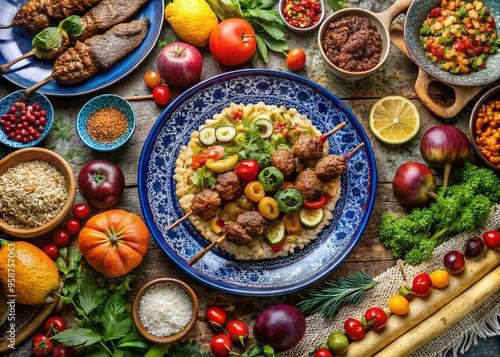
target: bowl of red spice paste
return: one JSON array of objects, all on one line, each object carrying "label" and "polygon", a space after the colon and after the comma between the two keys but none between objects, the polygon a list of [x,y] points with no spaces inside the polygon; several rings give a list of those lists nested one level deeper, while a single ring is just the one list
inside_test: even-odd
[{"label": "bowl of red spice paste", "polygon": [[117,149],[124,145],[132,136],[136,125],[135,114],[129,102],[120,96],[112,94],[105,94],[96,97],[87,102],[79,112],[77,120],[77,132],[81,140],[90,148],[97,151],[112,151]]},{"label": "bowl of red spice paste", "polygon": [[315,31],[321,24],[325,16],[325,8],[323,0],[279,0],[279,13],[287,28],[294,32],[307,33]]}]

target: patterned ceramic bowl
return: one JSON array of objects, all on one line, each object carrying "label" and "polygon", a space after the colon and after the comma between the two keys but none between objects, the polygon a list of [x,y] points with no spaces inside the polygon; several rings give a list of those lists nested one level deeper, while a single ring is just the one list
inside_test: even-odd
[{"label": "patterned ceramic bowl", "polygon": [[[112,151],[117,149],[124,145],[132,136],[136,126],[135,115],[133,109],[127,100],[117,95],[111,94],[105,94],[96,97],[86,103],[79,112],[77,120],[77,132],[81,140],[89,147],[98,151]],[[110,113],[107,109],[117,109],[125,115],[126,119],[126,124],[117,124],[118,120],[114,120],[113,116],[117,116],[117,112]],[[89,120],[98,110],[103,110],[99,119],[91,119],[91,126],[94,128],[89,127]],[[118,135],[116,132],[125,131],[118,138],[110,141],[106,138],[112,138]],[[122,118],[115,118],[117,119],[122,120]]]},{"label": "patterned ceramic bowl", "polygon": [[305,27],[295,26],[288,22],[286,18],[284,9],[286,6],[287,0],[279,0],[279,12],[281,17],[284,22],[286,27],[290,30],[294,32],[301,33],[309,33],[314,31],[318,29],[323,21],[325,17],[325,5],[323,0],[318,0],[320,7],[320,13],[318,22],[314,25],[309,27]]},{"label": "patterned ceramic bowl", "polygon": [[[36,103],[40,104],[41,109],[45,111],[45,124],[40,123],[38,126],[43,125],[44,128],[39,137],[27,142],[17,141],[13,138],[9,138],[9,134],[4,131],[3,129],[3,125],[0,125],[2,129],[0,129],[0,142],[11,148],[16,149],[26,148],[36,146],[46,137],[52,126],[54,118],[54,111],[51,103],[46,96],[39,92],[32,92],[24,102],[30,105]],[[25,90],[18,90],[8,95],[0,100],[0,115],[9,113],[9,109],[18,101]]]}]

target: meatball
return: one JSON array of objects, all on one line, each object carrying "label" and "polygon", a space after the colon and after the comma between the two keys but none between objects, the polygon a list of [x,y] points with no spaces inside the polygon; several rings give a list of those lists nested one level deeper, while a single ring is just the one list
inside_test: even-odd
[{"label": "meatball", "polygon": [[316,201],[320,196],[322,192],[322,184],[317,175],[314,171],[310,169],[306,169],[298,174],[294,185],[295,189],[300,192],[304,200],[312,201]]},{"label": "meatball", "polygon": [[242,185],[241,181],[235,172],[231,171],[219,175],[216,180],[216,184],[215,189],[219,194],[222,200],[227,201],[234,201],[237,197],[241,195],[242,189]]},{"label": "meatball", "polygon": [[214,218],[216,215],[217,210],[221,203],[221,199],[218,193],[209,189],[205,189],[195,194],[191,204],[191,210],[203,219],[208,220]]},{"label": "meatball", "polygon": [[275,167],[282,172],[285,177],[291,175],[294,171],[296,167],[296,163],[294,155],[288,150],[283,149],[279,149],[274,151],[271,157],[271,165]]},{"label": "meatball", "polygon": [[255,237],[263,234],[265,227],[266,221],[264,217],[257,211],[248,211],[238,216],[237,223],[245,229],[250,236]]},{"label": "meatball", "polygon": [[322,158],[317,162],[314,170],[316,173],[319,179],[325,181],[334,179],[341,175],[346,168],[346,157],[342,156],[334,155],[329,155]]},{"label": "meatball", "polygon": [[237,245],[241,246],[245,246],[250,244],[253,238],[249,236],[245,228],[244,228],[238,223],[231,221],[225,223],[223,230],[226,239],[232,242]]},{"label": "meatball", "polygon": [[295,156],[301,160],[305,161],[310,160],[316,160],[322,157],[323,153],[323,144],[318,137],[312,135],[306,134],[308,135],[300,135],[296,141],[293,146],[292,151]]}]

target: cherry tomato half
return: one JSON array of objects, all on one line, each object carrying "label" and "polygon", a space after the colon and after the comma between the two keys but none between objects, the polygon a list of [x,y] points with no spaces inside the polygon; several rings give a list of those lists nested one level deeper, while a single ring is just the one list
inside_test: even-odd
[{"label": "cherry tomato half", "polygon": [[80,221],[78,219],[71,217],[66,221],[66,225],[65,227],[67,232],[71,235],[76,235],[80,231],[81,225]]},{"label": "cherry tomato half", "polygon": [[367,324],[372,330],[377,331],[385,327],[388,319],[387,315],[383,309],[376,307],[374,307],[367,310],[364,315],[365,320]]},{"label": "cherry tomato half", "polygon": [[48,243],[50,244],[46,244],[43,248],[44,253],[48,256],[53,260],[54,260],[57,258],[58,254],[58,246],[52,243]]},{"label": "cherry tomato half", "polygon": [[248,182],[256,180],[259,172],[259,165],[257,161],[252,159],[248,159],[240,162],[236,167],[236,175],[241,179]]},{"label": "cherry tomato half", "polygon": [[54,316],[47,319],[44,324],[44,329],[46,333],[47,336],[50,337],[54,335],[54,331],[53,328],[54,328],[58,331],[56,332],[61,332],[67,329],[67,326],[64,320],[60,317],[58,317]]},{"label": "cherry tomato half", "polygon": [[235,341],[239,341],[244,347],[244,341],[247,336],[248,336],[249,330],[247,326],[243,321],[239,320],[233,320],[227,323],[226,330],[231,340]]},{"label": "cherry tomato half", "polygon": [[152,89],[162,85],[162,78],[159,72],[155,70],[148,70],[144,75],[144,81],[147,86]]},{"label": "cherry tomato half", "polygon": [[205,316],[209,323],[215,328],[223,327],[225,325],[227,317],[227,314],[225,310],[219,307],[210,307],[206,312]]},{"label": "cherry tomato half", "polygon": [[170,89],[165,85],[162,85],[155,87],[153,91],[153,98],[156,103],[160,105],[166,105],[170,100]]},{"label": "cherry tomato half", "polygon": [[191,167],[194,169],[197,169],[203,166],[208,159],[218,160],[219,159],[224,155],[224,148],[220,146],[211,146],[204,149],[199,153],[194,155],[192,161]]},{"label": "cherry tomato half", "polygon": [[430,292],[432,288],[432,281],[429,275],[425,273],[421,273],[421,274],[416,275],[413,280],[412,288],[411,289],[415,296],[423,297],[427,296]]},{"label": "cherry tomato half", "polygon": [[48,337],[44,334],[36,334],[32,339],[32,346],[34,354],[39,355],[41,356],[50,354],[52,352],[54,345],[52,340],[48,339]]},{"label": "cherry tomato half", "polygon": [[74,216],[79,219],[82,220],[88,218],[89,214],[90,216],[91,209],[89,205],[85,203],[81,203],[74,205],[72,211]]},{"label": "cherry tomato half", "polygon": [[52,238],[53,243],[60,247],[65,246],[69,243],[69,241],[70,237],[68,232],[64,229],[61,229],[57,230],[53,233]]},{"label": "cherry tomato half", "polygon": [[488,231],[483,234],[483,239],[486,246],[491,249],[495,249],[500,246],[500,232],[495,230],[490,230],[492,231]]},{"label": "cherry tomato half", "polygon": [[216,336],[212,339],[210,344],[212,352],[217,356],[228,356],[232,348],[232,343],[230,338],[226,335],[221,334]]},{"label": "cherry tomato half", "polygon": [[333,357],[332,353],[327,349],[325,348],[321,348],[317,350],[315,354],[315,357]]},{"label": "cherry tomato half", "polygon": [[304,51],[302,49],[298,48],[294,48],[289,51],[287,56],[286,63],[287,67],[291,70],[300,70],[304,67],[306,60],[306,55]]},{"label": "cherry tomato half", "polygon": [[365,329],[363,325],[360,321],[353,318],[349,318],[345,321],[344,325],[345,333],[350,339],[354,340],[358,340],[362,339],[365,335]]}]

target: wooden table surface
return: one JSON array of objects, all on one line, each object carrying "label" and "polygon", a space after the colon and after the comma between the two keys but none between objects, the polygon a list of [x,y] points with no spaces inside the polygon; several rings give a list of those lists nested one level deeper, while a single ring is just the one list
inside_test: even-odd
[{"label": "wooden table surface", "polygon": [[[316,34],[302,35],[287,33],[286,39],[290,48],[301,47],[305,49],[308,58],[306,68],[295,73],[310,79],[327,88],[339,98],[351,109],[366,131],[375,154],[378,174],[376,199],[370,221],[359,243],[347,258],[328,278],[340,277],[363,270],[373,278],[396,264],[390,253],[380,244],[376,229],[381,216],[385,211],[405,212],[392,195],[391,181],[397,167],[407,161],[422,161],[418,149],[420,139],[427,128],[444,122],[423,106],[415,92],[414,88],[418,67],[393,46],[389,58],[382,68],[367,78],[357,81],[342,80],[328,72],[320,57]],[[144,85],[142,77],[147,70],[155,68],[156,50],[154,50],[134,72],[114,85],[91,94],[75,97],[50,97],[57,119],[71,127],[69,139],[62,138],[53,128],[41,146],[54,150],[67,160],[76,174],[84,164],[93,159],[107,159],[119,165],[126,177],[126,189],[117,207],[142,215],[139,202],[137,175],[140,153],[151,128],[164,108],[151,101],[131,101],[137,118],[137,128],[132,138],[125,146],[114,152],[108,153],[95,152],[85,146],[77,135],[75,125],[78,112],[85,102],[97,95],[105,93],[113,93],[124,96],[150,94],[150,90]],[[293,301],[297,294],[267,298],[243,297],[220,292],[197,282],[177,267],[164,253],[154,239],[150,236],[149,249],[141,265],[133,286],[135,291],[150,280],[161,277],[174,277],[185,281],[193,287],[200,301],[200,309],[197,324],[187,338],[196,339],[208,350],[213,331],[207,327],[204,317],[205,309],[215,304],[231,310],[231,315],[252,325],[261,307],[280,302]],[[409,98],[416,104],[421,116],[421,130],[415,139],[401,147],[389,146],[382,143],[372,135],[368,123],[369,110],[377,99],[388,95],[401,95]],[[209,49],[201,49],[204,60],[201,81],[220,73],[250,66],[223,67],[210,55]],[[499,338],[490,338],[467,352],[466,356],[494,356],[500,348]],[[347,4],[381,12],[394,1],[352,0]],[[287,71],[284,57],[271,53],[269,64],[260,63],[259,67]],[[450,91],[440,85],[431,90],[435,97],[444,102],[450,103]],[[0,98],[19,88],[1,77],[0,82]],[[464,112],[453,124],[467,132],[467,119],[471,108],[466,108]],[[25,342],[11,355],[24,356],[29,353],[29,343]],[[173,35],[171,28],[166,24],[159,39],[169,39]],[[174,97],[182,93],[182,89],[172,88]],[[42,245],[47,237],[31,240]],[[0,157],[9,151],[0,146]],[[60,313],[71,318],[71,312],[65,310]],[[79,193],[75,202],[84,202]],[[397,17],[396,22],[404,21],[403,17]],[[131,294],[130,301],[135,297]]]}]

